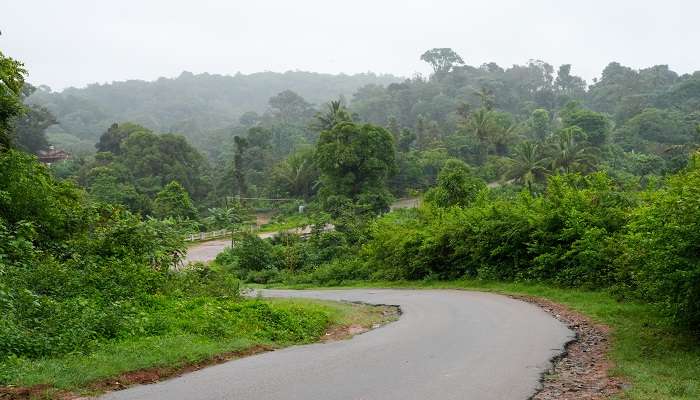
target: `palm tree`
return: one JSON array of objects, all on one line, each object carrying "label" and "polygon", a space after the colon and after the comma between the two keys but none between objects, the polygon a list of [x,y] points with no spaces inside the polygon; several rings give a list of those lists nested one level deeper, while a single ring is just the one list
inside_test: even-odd
[{"label": "palm tree", "polygon": [[485,160],[488,153],[489,145],[494,134],[499,128],[494,117],[492,112],[485,108],[483,106],[470,115],[469,119],[465,123],[464,128],[478,140],[479,144],[479,159],[478,161],[481,165]]},{"label": "palm tree", "polygon": [[512,179],[519,183],[526,185],[531,194],[533,193],[532,184],[545,178],[548,172],[547,166],[549,161],[542,152],[539,144],[527,141],[516,144],[514,151],[514,156],[508,159],[510,165],[506,175],[507,179]]},{"label": "palm tree", "polygon": [[481,106],[487,110],[487,111],[491,111],[495,106],[495,97],[493,92],[490,88],[482,87],[479,91],[475,91],[474,94],[478,96],[481,102]]},{"label": "palm tree", "polygon": [[319,173],[313,162],[313,153],[310,151],[303,151],[293,154],[285,160],[279,163],[276,167],[274,173],[278,185],[288,193],[294,196],[301,196],[306,199],[312,195],[318,180]]},{"label": "palm tree", "polygon": [[352,121],[352,117],[340,100],[334,100],[327,104],[327,112],[319,112],[315,115],[316,120],[313,127],[320,131],[329,130],[331,129],[340,122],[347,122]]},{"label": "palm tree", "polygon": [[495,154],[499,156],[504,156],[508,153],[508,149],[509,145],[513,143],[516,139],[521,129],[520,125],[515,123],[511,123],[507,126],[499,126],[492,132],[491,141],[494,147]]},{"label": "palm tree", "polygon": [[551,153],[551,163],[552,169],[563,173],[578,172],[584,173],[589,172],[595,169],[595,165],[598,160],[598,152],[596,148],[588,145],[585,141],[577,140],[577,136],[581,137],[582,131],[577,126],[561,130],[557,136],[558,136],[550,149]]}]

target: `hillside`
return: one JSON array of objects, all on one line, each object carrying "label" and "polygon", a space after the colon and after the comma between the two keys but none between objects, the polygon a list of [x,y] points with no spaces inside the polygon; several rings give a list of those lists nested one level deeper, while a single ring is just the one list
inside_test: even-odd
[{"label": "hillside", "polygon": [[49,130],[52,141],[62,143],[82,141],[93,144],[113,122],[130,121],[160,132],[180,132],[191,138],[201,133],[235,124],[243,113],[248,111],[265,112],[269,98],[285,90],[292,90],[311,103],[319,104],[342,96],[349,97],[359,88],[368,84],[386,85],[402,79],[391,75],[376,75],[372,73],[349,75],[342,74],[336,75],[297,71],[291,71],[283,73],[264,72],[245,75],[240,73],[233,76],[204,73],[196,75],[186,71],[176,78],[161,78],[152,82],[137,80],[90,85],[84,88],[69,88],[60,92],[52,92],[46,88],[38,90],[29,98],[29,102],[47,107],[57,118],[59,125]]}]

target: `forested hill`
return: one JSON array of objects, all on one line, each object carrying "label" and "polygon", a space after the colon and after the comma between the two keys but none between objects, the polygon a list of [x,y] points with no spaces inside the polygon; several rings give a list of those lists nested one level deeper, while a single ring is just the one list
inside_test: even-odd
[{"label": "forested hill", "polygon": [[196,75],[186,71],[175,79],[161,78],[152,82],[132,80],[107,84],[95,84],[82,88],[70,88],[57,93],[39,89],[30,97],[30,102],[44,106],[56,117],[62,131],[94,143],[113,122],[131,121],[160,132],[181,132],[189,136],[224,127],[237,122],[239,117],[246,111],[262,112],[266,110],[269,98],[285,90],[292,90],[311,103],[320,104],[341,96],[350,97],[358,88],[370,84],[385,85],[402,80],[396,76],[368,73],[349,75],[341,74],[337,75],[296,71],[291,71],[283,73],[264,72],[245,75],[240,73],[233,76],[204,73]]}]

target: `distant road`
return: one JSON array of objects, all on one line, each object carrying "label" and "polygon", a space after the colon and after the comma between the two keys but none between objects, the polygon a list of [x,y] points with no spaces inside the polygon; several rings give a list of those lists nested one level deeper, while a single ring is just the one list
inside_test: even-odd
[{"label": "distant road", "polygon": [[350,340],[294,347],[241,359],[214,366],[157,384],[136,387],[104,396],[103,400],[133,400],[158,399],[181,400],[414,400],[526,400],[536,391],[541,374],[549,367],[551,358],[562,352],[564,345],[574,334],[562,324],[534,305],[495,294],[445,290],[387,290],[353,289],[348,290],[292,291],[262,291],[264,296],[285,297],[301,297],[399,305],[404,313],[398,321],[357,336]]},{"label": "distant road", "polygon": [[197,243],[188,246],[187,252],[184,263],[186,265],[192,262],[208,262],[214,260],[218,254],[224,250],[227,247],[231,246],[231,238],[226,238],[224,239],[220,239]]},{"label": "distant road", "polygon": [[[197,243],[190,245],[187,252],[184,263],[185,265],[191,262],[208,262],[214,260],[218,254],[231,245],[231,238],[226,238]],[[420,198],[407,198],[398,200],[391,205],[391,210],[394,210],[404,208],[416,208],[420,203]],[[267,232],[258,234],[262,238],[268,238],[274,236],[278,232]]]}]

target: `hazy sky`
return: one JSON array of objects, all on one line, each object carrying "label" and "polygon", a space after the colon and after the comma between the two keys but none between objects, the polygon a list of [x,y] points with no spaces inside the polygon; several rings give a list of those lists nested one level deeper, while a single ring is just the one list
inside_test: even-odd
[{"label": "hazy sky", "polygon": [[434,47],[452,47],[472,66],[494,61],[503,66],[526,63],[530,59],[541,59],[555,65],[572,63],[573,72],[589,80],[598,74],[607,63],[614,60],[636,68],[665,63],[681,74],[700,69],[700,55],[697,50],[700,33],[700,2],[693,0],[614,0],[548,1],[544,0],[424,1],[355,0],[349,1],[185,0],[19,0],[4,3],[0,16],[0,51],[25,63],[30,72],[30,81],[36,84],[46,84],[55,89],[129,79],[152,79],[178,76],[182,70],[227,74],[242,72],[301,70],[336,73],[377,72],[406,76],[430,71],[418,58],[424,50]]}]

